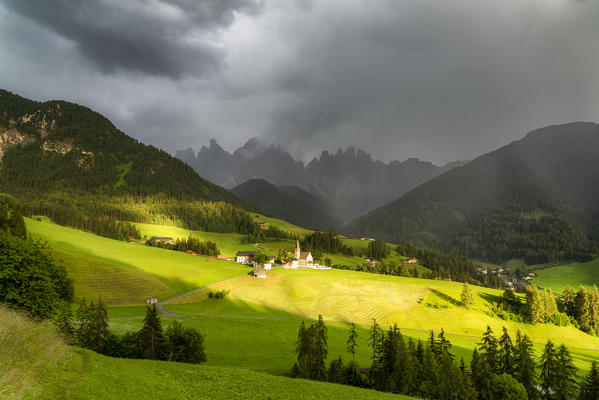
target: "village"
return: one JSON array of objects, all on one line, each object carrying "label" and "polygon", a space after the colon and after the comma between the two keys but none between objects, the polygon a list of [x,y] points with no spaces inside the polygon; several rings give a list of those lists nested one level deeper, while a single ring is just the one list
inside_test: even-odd
[{"label": "village", "polygon": [[531,282],[535,277],[535,272],[521,273],[516,270],[512,272],[508,266],[493,268],[489,268],[479,265],[478,265],[476,270],[485,275],[492,274],[501,279],[506,289],[519,292],[525,292],[527,286],[529,286]]}]

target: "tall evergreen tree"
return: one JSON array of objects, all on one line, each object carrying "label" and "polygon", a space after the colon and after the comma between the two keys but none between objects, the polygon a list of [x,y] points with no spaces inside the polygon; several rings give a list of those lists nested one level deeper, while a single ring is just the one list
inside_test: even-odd
[{"label": "tall evergreen tree", "polygon": [[541,369],[540,382],[542,393],[542,397],[549,400],[554,399],[553,395],[557,384],[558,377],[557,376],[559,367],[557,355],[554,344],[549,340],[546,344],[544,351],[541,357]]},{"label": "tall evergreen tree", "polygon": [[372,387],[374,387],[374,378],[377,373],[379,367],[380,351],[380,344],[383,334],[382,330],[374,317],[373,319],[373,323],[369,331],[369,345],[372,349],[372,356],[371,358],[372,362],[369,374],[370,382]]},{"label": "tall evergreen tree", "polygon": [[498,354],[497,343],[497,339],[494,337],[493,332],[490,326],[488,326],[487,329],[483,335],[480,345],[481,353],[484,357],[486,361],[489,365],[491,372],[496,373],[498,370],[498,362],[497,358]]},{"label": "tall evergreen tree", "polygon": [[590,300],[591,296],[589,291],[585,287],[581,285],[575,297],[575,316],[579,323],[582,330],[588,331],[591,327]]},{"label": "tall evergreen tree", "polygon": [[318,380],[322,381],[326,380],[326,364],[325,364],[328,354],[328,344],[327,329],[321,314],[318,321],[312,325],[310,329],[312,332],[313,337],[310,355],[310,359],[311,363],[310,368],[310,378],[314,380]]},{"label": "tall evergreen tree", "polygon": [[514,375],[515,366],[514,365],[514,347],[512,343],[511,339],[506,328],[503,326],[503,334],[499,340],[498,357],[498,374],[505,374]]},{"label": "tall evergreen tree", "polygon": [[537,391],[536,388],[537,381],[536,364],[534,360],[534,353],[533,344],[526,335],[523,335],[517,330],[515,353],[515,368],[514,375],[519,382],[522,383],[527,392],[530,399],[536,398]]},{"label": "tall evergreen tree", "polygon": [[526,290],[526,300],[527,312],[530,319],[533,324],[535,324],[543,321],[544,317],[544,307],[540,292],[535,285],[529,285]]},{"label": "tall evergreen tree", "polygon": [[297,377],[301,378],[308,379],[310,374],[309,367],[310,369],[310,343],[311,339],[307,330],[305,326],[305,322],[302,320],[299,327],[297,339],[295,345],[295,350],[298,355],[297,358],[297,362],[294,368],[296,372]]},{"label": "tall evergreen tree", "polygon": [[554,393],[555,391],[554,398],[560,400],[571,399],[576,392],[575,383],[576,385],[576,368],[573,363],[572,357],[564,344],[559,346],[557,353],[557,362],[558,368],[555,376]]},{"label": "tall evergreen tree", "polygon": [[567,285],[562,297],[564,306],[564,312],[569,316],[575,316],[575,297],[576,295],[574,291],[570,285]]},{"label": "tall evergreen tree", "polygon": [[472,378],[472,382],[481,400],[493,400],[493,386],[492,381],[494,375],[485,355],[480,353],[475,349],[473,353],[471,364]]},{"label": "tall evergreen tree", "polygon": [[461,294],[461,302],[462,306],[468,309],[472,306],[473,302],[473,297],[472,292],[467,282],[463,283],[463,288]]},{"label": "tall evergreen tree", "polygon": [[139,343],[142,351],[142,356],[147,359],[166,360],[168,357],[168,345],[167,340],[161,325],[161,320],[155,305],[148,307],[145,315],[142,328],[137,334]]},{"label": "tall evergreen tree", "polygon": [[595,400],[599,399],[599,366],[597,361],[593,361],[591,365],[591,369],[581,385],[580,394],[578,398],[580,400]]},{"label": "tall evergreen tree", "polygon": [[355,383],[355,368],[353,366],[355,366],[355,355],[357,350],[358,344],[357,340],[358,336],[358,331],[357,333],[356,327],[354,323],[352,323],[349,333],[349,336],[347,342],[347,351],[352,355],[352,380],[351,382],[353,386]]},{"label": "tall evergreen tree", "polygon": [[328,372],[328,381],[330,382],[342,384],[346,382],[344,380],[343,365],[343,361],[340,355],[338,358],[331,361]]}]

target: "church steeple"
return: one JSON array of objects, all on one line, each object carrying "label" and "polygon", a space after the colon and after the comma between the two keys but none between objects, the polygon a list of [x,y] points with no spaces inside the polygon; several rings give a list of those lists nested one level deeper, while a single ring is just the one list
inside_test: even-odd
[{"label": "church steeple", "polygon": [[296,239],[296,245],[295,254],[295,258],[299,260],[300,258],[300,248],[299,241],[300,240]]}]

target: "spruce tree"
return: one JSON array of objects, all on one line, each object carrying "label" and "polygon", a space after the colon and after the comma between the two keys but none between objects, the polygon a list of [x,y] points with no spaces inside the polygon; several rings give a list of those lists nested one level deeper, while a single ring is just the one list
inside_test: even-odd
[{"label": "spruce tree", "polygon": [[59,332],[63,337],[68,344],[73,341],[74,332],[73,321],[72,323],[73,317],[70,303],[66,302],[63,302],[60,308],[57,316],[56,321],[57,328]]},{"label": "spruce tree", "polygon": [[546,344],[544,351],[541,357],[541,369],[540,382],[543,399],[552,399],[551,393],[554,393],[557,382],[557,375],[559,366],[556,352],[554,344],[550,340]]},{"label": "spruce tree", "polygon": [[564,344],[559,346],[557,353],[557,362],[558,368],[555,375],[554,392],[555,399],[563,400],[572,398],[576,391],[575,387],[577,370],[573,363],[572,357]]},{"label": "spruce tree", "polygon": [[296,370],[296,376],[300,378],[308,379],[309,377],[310,359],[309,361],[310,344],[311,338],[309,337],[309,333],[305,326],[305,322],[302,320],[299,327],[297,339],[295,345],[295,350],[298,355],[297,358],[297,362],[293,369]]},{"label": "spruce tree", "polygon": [[506,328],[503,326],[503,334],[499,340],[498,359],[498,374],[505,374],[514,375],[514,347],[512,343],[511,339]]},{"label": "spruce tree", "polygon": [[137,334],[139,343],[142,353],[142,357],[147,359],[166,360],[168,357],[168,344],[161,325],[161,321],[155,305],[151,307],[147,307],[146,315],[144,318],[142,329]]},{"label": "spruce tree", "polygon": [[347,342],[347,350],[352,356],[352,380],[351,382],[353,386],[355,383],[355,356],[358,345],[357,341],[358,335],[355,324],[353,322],[350,329],[349,336]]},{"label": "spruce tree", "polygon": [[490,368],[491,372],[496,373],[498,370],[498,362],[497,357],[498,353],[497,344],[497,339],[493,335],[492,329],[488,326],[485,332],[482,337],[481,344],[480,342],[481,353],[484,357]]},{"label": "spruce tree", "polygon": [[583,331],[588,331],[591,327],[590,302],[590,292],[585,287],[581,285],[575,297],[575,315]]},{"label": "spruce tree", "polygon": [[373,319],[373,323],[369,331],[369,345],[372,349],[372,356],[371,358],[372,362],[369,374],[370,382],[372,387],[374,387],[374,383],[375,377],[379,368],[380,350],[380,344],[383,333],[379,325],[375,319]]},{"label": "spruce tree", "polygon": [[344,384],[343,361],[340,355],[338,358],[331,361],[328,372],[328,381],[335,383]]},{"label": "spruce tree", "polygon": [[575,316],[575,293],[571,287],[570,285],[567,285],[562,297],[563,299],[564,308],[564,312],[569,316]]},{"label": "spruce tree", "polygon": [[468,309],[472,306],[473,302],[473,297],[472,292],[467,282],[463,283],[463,287],[461,295],[461,302],[462,306]]},{"label": "spruce tree", "polygon": [[529,399],[536,398],[536,388],[537,381],[536,364],[534,360],[534,353],[533,344],[526,335],[523,335],[517,330],[515,353],[515,368],[514,375],[519,382],[522,383],[528,394]]},{"label": "spruce tree", "polygon": [[599,289],[594,284],[593,289],[590,293],[589,306],[589,318],[590,320],[589,325],[593,329],[595,333],[599,332]]},{"label": "spruce tree", "polygon": [[319,315],[318,321],[311,326],[312,336],[313,334],[312,345],[310,351],[310,379],[322,381],[326,380],[326,365],[325,363],[328,355],[327,330],[322,315]]},{"label": "spruce tree", "polygon": [[480,400],[493,400],[493,387],[492,382],[494,374],[487,360],[487,357],[483,354],[479,354],[476,348],[473,353],[471,364],[472,378],[472,384],[478,393]]},{"label": "spruce tree", "polygon": [[581,386],[580,393],[578,399],[581,400],[595,400],[599,399],[599,366],[597,361],[593,361],[591,365],[590,371],[584,380]]},{"label": "spruce tree", "polygon": [[527,287],[526,300],[527,312],[530,319],[533,324],[543,321],[544,317],[544,305],[539,291],[534,284]]}]

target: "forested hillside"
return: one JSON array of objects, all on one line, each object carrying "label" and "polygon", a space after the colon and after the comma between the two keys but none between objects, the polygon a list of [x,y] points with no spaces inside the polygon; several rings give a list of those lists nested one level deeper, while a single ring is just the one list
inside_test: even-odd
[{"label": "forested hillside", "polygon": [[374,236],[398,243],[410,242],[439,248],[494,262],[501,262],[511,258],[523,258],[529,264],[568,259],[588,259],[598,252],[595,244],[599,227],[599,204],[596,200],[599,195],[599,161],[599,126],[592,123],[572,123],[544,128],[532,132],[523,139],[478,158],[465,166],[453,169],[413,190],[392,203],[354,221],[345,229],[348,233]]},{"label": "forested hillside", "polygon": [[323,209],[318,207],[323,201],[297,187],[288,186],[280,188],[261,179],[252,179],[232,189],[232,192],[240,198],[255,205],[262,211],[267,214],[275,217],[284,219],[295,224],[312,229],[321,229],[325,230],[339,226],[339,221],[331,216]]},{"label": "forested hillside", "polygon": [[22,200],[28,213],[43,213],[56,219],[59,223],[85,228],[98,225],[89,218],[106,218],[142,222],[169,222],[197,229],[249,232],[253,229],[251,219],[243,210],[254,210],[254,207],[238,199],[228,191],[201,178],[189,166],[159,149],[143,144],[121,132],[105,117],[83,106],[63,101],[35,102],[0,89],[0,191],[11,193]]}]

